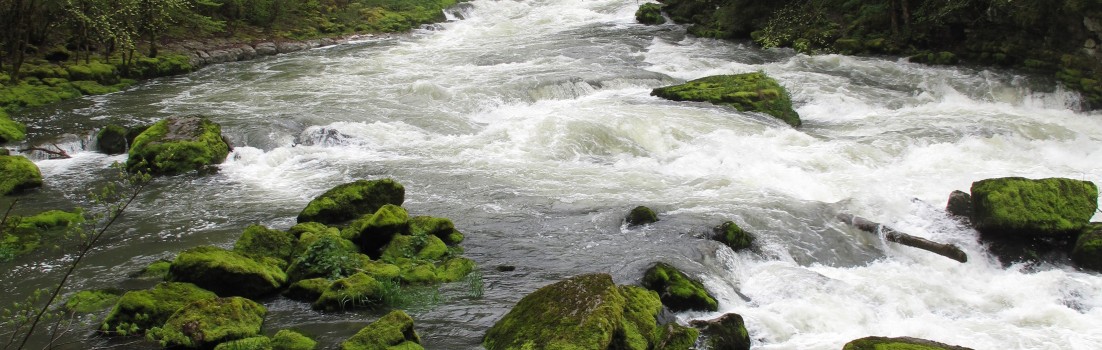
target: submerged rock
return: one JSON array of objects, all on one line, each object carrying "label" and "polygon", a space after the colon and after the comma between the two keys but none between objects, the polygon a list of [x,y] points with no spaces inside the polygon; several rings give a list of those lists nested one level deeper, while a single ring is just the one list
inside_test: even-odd
[{"label": "submerged rock", "polygon": [[632,349],[645,350],[659,343],[656,321],[662,305],[654,292],[631,286],[619,287],[613,283],[611,276],[604,274],[588,274],[574,277],[543,287],[521,299],[513,309],[488,330],[482,344],[489,350],[516,349]]},{"label": "submerged rock", "polygon": [[386,350],[390,349],[399,350],[419,350],[424,348],[420,345],[420,339],[414,328],[414,320],[402,310],[395,310],[363,328],[349,339],[341,344],[341,350]]},{"label": "submerged rock", "polygon": [[267,310],[259,304],[249,299],[238,297],[199,300],[188,304],[172,315],[161,327],[150,330],[150,337],[160,342],[164,348],[210,348],[217,344],[230,341],[254,337],[259,335]]},{"label": "submerged rock", "polygon": [[732,75],[721,75],[707,77],[690,81],[684,84],[653,89],[651,95],[675,101],[688,101],[709,102],[714,104],[730,106],[744,112],[758,112],[767,114],[779,119],[794,127],[801,126],[800,117],[792,107],[792,102],[785,88],[779,84],[775,80],[760,72]]},{"label": "submerged rock", "polygon": [[654,25],[662,24],[666,23],[666,19],[662,16],[662,6],[657,3],[647,3],[640,6],[636,12],[635,17],[638,22],[643,24]]},{"label": "submerged rock", "polygon": [[713,239],[723,243],[735,251],[750,248],[752,245],[754,240],[754,236],[743,230],[735,223],[731,221],[728,221],[713,229]]},{"label": "submerged rock", "polygon": [[163,325],[175,312],[193,301],[218,298],[215,293],[202,289],[190,283],[168,282],[163,282],[148,290],[133,291],[125,293],[117,302],[100,327],[100,331],[105,334],[122,336],[139,335],[151,328]]},{"label": "submerged rock", "polygon": [[632,209],[626,217],[625,220],[629,226],[638,226],[653,223],[659,221],[656,213],[648,207],[644,206],[639,206]]},{"label": "submerged rock", "polygon": [[677,269],[667,264],[658,262],[644,273],[643,286],[658,293],[664,305],[673,311],[697,310],[702,311],[718,311],[718,303],[703,286],[700,282],[690,279]]},{"label": "submerged rock", "polygon": [[971,191],[974,214],[973,225],[982,233],[986,235],[1005,237],[1012,236],[1057,236],[1076,233],[1087,225],[1097,209],[1098,197],[1098,187],[1091,182],[1062,178],[1053,178],[1034,180],[1016,177],[981,180],[972,184]]},{"label": "submerged rock", "polygon": [[928,340],[908,337],[891,338],[881,337],[867,337],[851,341],[843,346],[843,350],[872,350],[895,349],[936,350],[973,350],[969,348],[945,344]]},{"label": "submerged rock", "polygon": [[188,117],[171,117],[156,123],[140,134],[132,143],[127,164],[128,170],[132,172],[140,171],[158,175],[175,175],[206,168],[224,162],[231,147],[222,137],[220,125],[200,116],[190,116]]},{"label": "submerged rock", "polygon": [[212,291],[222,296],[241,296],[253,298],[272,294],[281,288],[287,280],[287,276],[274,259],[268,258],[255,260],[239,253],[212,246],[200,246],[180,253],[170,267],[168,280],[194,283],[201,287]]},{"label": "submerged rock", "polygon": [[0,157],[0,196],[15,193],[42,186],[43,181],[40,169],[31,161],[25,157],[21,156],[15,156],[5,155]]},{"label": "submerged rock", "polygon": [[386,204],[400,206],[404,201],[404,186],[391,179],[372,180],[361,180],[337,186],[327,191],[313,200],[302,210],[297,219],[298,223],[309,222],[319,222],[325,224],[339,224],[360,217],[366,214],[373,214]]},{"label": "submerged rock", "polygon": [[722,316],[716,319],[704,321],[700,320],[692,321],[690,324],[701,331],[701,335],[705,344],[708,344],[710,349],[750,350],[751,341],[743,319],[741,315],[730,313]]}]

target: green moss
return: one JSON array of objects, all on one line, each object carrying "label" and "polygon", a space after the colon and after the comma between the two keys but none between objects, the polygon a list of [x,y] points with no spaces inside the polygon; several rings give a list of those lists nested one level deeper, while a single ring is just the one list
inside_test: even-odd
[{"label": "green moss", "polygon": [[120,88],[113,86],[105,86],[95,81],[81,80],[68,82],[69,84],[78,90],[83,94],[88,95],[99,95],[117,92],[121,90]]},{"label": "green moss", "polygon": [[250,225],[244,231],[239,239],[235,242],[234,251],[253,258],[268,257],[274,258],[284,262],[281,267],[285,267],[291,258],[298,240],[291,234],[283,231],[271,229],[260,225]]},{"label": "green moss", "polygon": [[328,311],[344,311],[375,306],[379,304],[383,287],[381,283],[373,278],[363,273],[357,273],[351,276],[334,281],[326,288],[322,294],[313,304],[313,309]]},{"label": "green moss", "polygon": [[834,42],[834,47],[837,52],[845,54],[853,54],[860,53],[864,51],[864,44],[861,40],[850,38],[840,38]]},{"label": "green moss", "polygon": [[[685,327],[674,323],[670,323],[661,328],[658,342],[653,350],[678,350],[693,349],[700,335],[700,331],[694,328]],[[712,347],[712,349],[727,349],[729,348]]]},{"label": "green moss", "polygon": [[437,270],[434,264],[430,262],[409,262],[400,265],[401,271],[400,278],[402,282],[409,284],[433,284],[438,282],[437,274]]},{"label": "green moss", "polygon": [[374,258],[380,256],[380,250],[387,245],[396,234],[407,231],[409,218],[407,211],[399,206],[391,204],[386,204],[370,215],[366,215],[352,222],[347,228],[342,231],[342,236],[357,243],[364,252]]},{"label": "green moss", "polygon": [[138,275],[143,278],[151,278],[162,279],[167,278],[169,270],[171,266],[171,261],[159,260],[152,263],[143,269]]},{"label": "green moss", "polygon": [[349,339],[341,344],[341,350],[379,350],[402,349],[423,349],[420,345],[420,339],[414,328],[414,320],[402,310],[395,310],[363,328]]},{"label": "green moss", "polygon": [[326,224],[332,224],[341,223],[368,214],[374,213],[387,204],[399,206],[404,202],[404,187],[396,181],[390,179],[372,180],[374,181],[361,180],[336,186],[313,200],[307,205],[299,215],[297,219],[299,223],[308,222],[318,222]]},{"label": "green moss", "polygon": [[257,336],[255,337],[250,337],[221,343],[214,347],[214,350],[274,350],[272,339],[265,336]]},{"label": "green moss", "polygon": [[0,107],[11,109],[12,108],[41,106],[47,104],[67,99],[75,98],[81,96],[81,92],[70,84],[55,86],[44,85],[35,78],[29,78],[17,85],[9,86],[0,86]]},{"label": "green moss", "polygon": [[714,239],[723,243],[731,248],[735,251],[750,248],[754,240],[754,236],[747,232],[741,229],[738,225],[731,221],[727,221],[714,229]]},{"label": "green moss", "polygon": [[436,277],[439,282],[453,282],[460,281],[474,270],[475,266],[475,262],[469,259],[461,257],[457,257],[448,260],[436,268]]},{"label": "green moss", "polygon": [[[335,236],[322,236],[315,240],[306,247],[301,254],[294,258],[287,270],[288,279],[292,282],[315,277],[336,278],[353,274],[368,260],[366,256],[359,254],[355,245],[351,242]],[[301,240],[307,239],[305,235]]]},{"label": "green moss", "polygon": [[84,222],[83,212],[79,209],[71,212],[59,210],[52,210],[20,218],[19,223],[20,226],[30,228],[47,229],[63,227],[67,227]]},{"label": "green moss", "polygon": [[312,302],[316,301],[324,292],[328,288],[332,282],[325,278],[312,278],[298,281],[293,284],[282,294],[288,298],[301,301]]},{"label": "green moss", "polygon": [[[11,120],[7,113],[3,107],[3,103],[0,103],[0,144],[16,141],[20,141],[24,139],[26,130],[23,124]],[[0,91],[4,90],[4,88],[0,86]]]},{"label": "green moss", "polygon": [[69,312],[80,314],[85,314],[97,312],[111,307],[116,304],[124,292],[117,289],[99,289],[95,290],[86,290],[78,292],[67,299],[64,304],[64,308]]},{"label": "green moss", "polygon": [[657,263],[645,272],[642,286],[659,293],[662,303],[674,311],[694,310],[707,311],[718,311],[718,303],[707,291],[700,282],[690,279],[677,269],[665,263]]},{"label": "green moss", "polygon": [[518,349],[606,349],[624,347],[614,347],[618,332],[623,332],[625,299],[608,274],[589,274],[578,276],[543,287],[521,299],[512,310],[490,328],[483,339],[483,346],[489,350]]},{"label": "green moss", "polygon": [[272,346],[273,350],[314,350],[317,346],[317,342],[303,334],[293,330],[284,329],[277,332],[272,338]]},{"label": "green moss", "polygon": [[0,195],[6,195],[19,192],[33,188],[41,187],[43,182],[41,173],[38,167],[28,159],[22,156],[0,156]]},{"label": "green moss", "polygon": [[921,339],[905,337],[899,338],[871,337],[867,337],[852,341],[844,345],[843,350],[971,350],[963,347],[949,345]]},{"label": "green moss", "polygon": [[190,283],[165,282],[159,284],[148,290],[126,292],[118,301],[101,326],[100,331],[109,335],[138,335],[152,327],[163,325],[173,313],[190,303],[197,300],[212,299],[218,297],[214,293],[200,288]]},{"label": "green moss", "polygon": [[306,222],[297,224],[289,228],[287,232],[293,235],[297,239],[307,232],[315,235],[326,233],[324,234],[331,234],[337,236],[341,235],[338,229],[333,227],[330,227],[324,224],[316,222]]},{"label": "green moss", "polygon": [[6,223],[6,227],[0,228],[4,233],[0,238],[0,262],[10,260],[20,255],[25,254],[39,247],[44,240],[62,236],[66,233],[68,229],[84,221],[81,211],[68,212],[59,210],[52,210],[25,217],[17,216],[9,217]]},{"label": "green moss", "polygon": [[464,238],[463,234],[456,230],[454,224],[450,219],[425,216],[417,216],[409,219],[409,232],[411,236],[431,235],[435,235],[448,245],[452,246],[460,244]]},{"label": "green moss", "polygon": [[653,25],[663,24],[667,21],[662,15],[662,5],[655,3],[645,3],[639,7],[635,14],[635,18],[639,23]]},{"label": "green moss", "polygon": [[792,103],[786,90],[773,79],[760,72],[732,75],[723,75],[707,77],[690,81],[684,84],[654,89],[652,95],[676,101],[696,101],[731,106],[740,111],[762,112],[777,118],[795,127],[801,126],[801,121],[799,116],[792,107]]},{"label": "green moss", "polygon": [[227,298],[205,299],[187,304],[168,319],[163,326],[149,330],[149,338],[159,341],[163,347],[209,348],[213,345],[229,341],[259,336],[264,317],[267,311],[263,306],[251,300],[239,297],[229,297]]},{"label": "green moss", "polygon": [[627,349],[646,350],[651,348],[650,344],[654,343],[659,333],[657,318],[662,309],[662,304],[657,293],[637,286],[620,286],[620,292],[625,297],[623,331],[624,340]]},{"label": "green moss", "polygon": [[973,223],[981,232],[1000,236],[1015,235],[1046,236],[1061,235],[1077,232],[1085,227],[1097,209],[1098,197],[1098,187],[1091,182],[1060,178],[1052,178],[1036,180],[1012,177],[982,180],[973,183],[971,189],[974,219]]},{"label": "green moss", "polygon": [[126,152],[128,144],[126,136],[127,130],[126,128],[115,124],[111,124],[101,129],[96,136],[96,145],[99,151],[106,154],[121,154]]},{"label": "green moss", "polygon": [[77,81],[84,80],[93,81],[106,84],[115,84],[119,82],[119,75],[114,65],[93,61],[86,64],[67,65],[66,70],[68,71],[70,80]]},{"label": "green moss", "polygon": [[659,221],[656,213],[648,207],[644,206],[638,206],[630,211],[625,220],[628,224],[633,226],[653,223]]},{"label": "green moss", "polygon": [[190,64],[190,60],[187,56],[178,54],[164,54],[155,58],[143,57],[137,59],[135,63],[129,68],[131,76],[143,78],[150,78],[184,74],[192,71],[195,68]]},{"label": "green moss", "polygon": [[1102,227],[1095,226],[1080,235],[1077,240],[1072,252],[1071,257],[1074,263],[1079,267],[1096,271],[1102,272]]},{"label": "green moss", "polygon": [[131,145],[127,167],[131,172],[146,171],[160,175],[174,175],[202,169],[223,162],[229,153],[229,145],[222,139],[221,126],[205,118],[193,116],[193,117],[168,118],[155,124],[140,134]]},{"label": "green moss", "polygon": [[234,296],[257,297],[268,295],[280,289],[287,280],[287,276],[282,269],[274,264],[264,260],[258,261],[238,253],[211,246],[202,246],[187,250],[179,254],[173,262],[169,272],[169,280],[184,282],[190,282],[224,296]]}]

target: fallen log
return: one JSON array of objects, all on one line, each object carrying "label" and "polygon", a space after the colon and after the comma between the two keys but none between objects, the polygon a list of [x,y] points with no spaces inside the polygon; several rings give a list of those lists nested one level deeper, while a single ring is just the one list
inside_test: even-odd
[{"label": "fallen log", "polygon": [[56,144],[52,144],[55,149],[57,150],[53,150],[40,147],[29,147],[18,150],[24,153],[32,151],[36,151],[48,154],[48,155],[52,156],[51,159],[69,159],[72,157],[66,153],[63,149]]},{"label": "fallen log", "polygon": [[893,242],[927,251],[944,256],[962,263],[967,262],[967,254],[955,245],[935,242],[919,237],[900,232],[890,227],[850,214],[841,213],[836,216],[840,221],[845,222],[861,230],[869,233],[878,234],[882,233],[887,241]]}]

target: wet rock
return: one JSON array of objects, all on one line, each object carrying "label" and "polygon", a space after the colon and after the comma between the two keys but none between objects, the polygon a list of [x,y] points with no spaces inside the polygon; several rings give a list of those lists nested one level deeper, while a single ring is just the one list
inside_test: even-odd
[{"label": "wet rock", "polygon": [[18,193],[29,189],[42,187],[43,181],[40,169],[31,161],[25,157],[21,156],[12,156],[0,156],[0,195],[6,195],[14,193]]},{"label": "wet rock", "polygon": [[703,286],[700,282],[690,279],[677,269],[665,263],[658,262],[644,273],[643,282],[644,287],[658,293],[663,305],[674,311],[696,310],[701,311],[718,311],[718,303]]},{"label": "wet rock", "polygon": [[644,206],[638,206],[630,211],[625,220],[629,226],[638,226],[653,223],[659,221],[656,213],[648,207]]},{"label": "wet rock", "polygon": [[653,292],[632,286],[616,286],[608,274],[588,274],[574,277],[543,287],[521,299],[513,309],[489,329],[483,339],[483,345],[489,350],[539,348],[550,349],[647,349],[659,342],[656,319],[662,307],[657,295]]},{"label": "wet rock", "polygon": [[735,223],[731,221],[728,221],[713,229],[713,239],[722,243],[728,246],[735,251],[738,251],[749,248],[752,246],[754,239],[753,235],[743,230]]},{"label": "wet rock", "polygon": [[278,50],[276,44],[271,42],[263,42],[255,45],[254,49],[258,55],[263,56],[269,56],[277,54]]},{"label": "wet rock", "polygon": [[965,347],[949,345],[928,340],[908,337],[891,338],[881,337],[867,337],[852,341],[844,345],[843,350],[867,350],[890,349],[911,349],[934,350],[973,350]]},{"label": "wet rock", "polygon": [[287,276],[274,259],[266,258],[255,260],[239,253],[212,246],[201,246],[181,252],[173,262],[169,272],[169,281],[190,282],[223,296],[242,296],[252,298],[269,295],[279,290],[287,280]]},{"label": "wet rock", "polygon": [[722,316],[716,319],[704,321],[700,320],[692,321],[690,325],[700,330],[703,341],[711,349],[749,350],[751,343],[743,318],[739,314],[730,313]]},{"label": "wet rock", "polygon": [[946,208],[946,211],[951,215],[959,219],[967,220],[971,220],[973,214],[971,194],[962,191],[956,190],[950,194]]},{"label": "wet rock", "polygon": [[676,101],[691,101],[706,102],[733,107],[740,111],[765,113],[781,120],[794,127],[801,126],[800,117],[792,107],[792,103],[787,91],[773,79],[760,72],[732,75],[723,75],[707,77],[690,81],[684,84],[654,89],[650,95]]},{"label": "wet rock", "polygon": [[105,127],[98,132],[96,136],[96,145],[98,150],[103,153],[111,155],[126,153],[128,144],[126,136],[127,129],[118,125],[112,124]]},{"label": "wet rock", "polygon": [[395,310],[372,323],[362,329],[349,339],[341,344],[341,350],[377,350],[394,349],[413,350],[424,349],[420,344],[420,339],[414,328],[414,320],[402,310]]},{"label": "wet rock", "polygon": [[382,179],[380,180],[361,180],[336,186],[311,201],[298,216],[297,221],[301,223],[306,222],[319,222],[325,224],[335,224],[358,218],[366,214],[373,214],[385,205],[390,204],[400,207],[404,200],[404,187],[399,183],[391,179]]},{"label": "wet rock", "polygon": [[665,24],[666,20],[663,16],[661,10],[662,8],[660,4],[654,3],[646,3],[639,7],[635,14],[636,19],[639,23],[651,25]]},{"label": "wet rock", "polygon": [[1062,178],[1052,178],[1036,180],[1014,177],[982,180],[972,184],[971,191],[974,214],[974,225],[982,234],[995,237],[1034,236],[1062,236],[1084,229],[1097,209],[1098,197],[1098,187],[1091,182]]},{"label": "wet rock", "polygon": [[215,293],[202,289],[190,283],[168,282],[163,282],[148,290],[135,291],[127,292],[120,298],[102,324],[100,330],[103,334],[123,336],[143,334],[148,329],[162,325],[177,311],[193,301],[218,298]]},{"label": "wet rock", "polygon": [[1072,251],[1071,256],[1072,261],[1079,267],[1086,269],[1102,272],[1102,223],[1096,223],[1079,236]]},{"label": "wet rock", "polygon": [[190,348],[195,349],[210,348],[218,344],[230,341],[254,337],[259,335],[267,310],[259,304],[249,299],[237,297],[198,300],[188,304],[172,315],[161,327],[150,330],[150,338],[158,340],[164,348]]},{"label": "wet rock", "polygon": [[131,145],[127,167],[130,172],[147,171],[156,175],[174,175],[203,169],[224,162],[229,152],[229,146],[223,139],[220,126],[204,117],[196,116],[187,117],[170,117],[153,125],[138,136]]},{"label": "wet rock", "polygon": [[282,42],[276,44],[279,53],[288,53],[292,52],[301,51],[308,49],[310,47],[306,43],[300,42]]}]

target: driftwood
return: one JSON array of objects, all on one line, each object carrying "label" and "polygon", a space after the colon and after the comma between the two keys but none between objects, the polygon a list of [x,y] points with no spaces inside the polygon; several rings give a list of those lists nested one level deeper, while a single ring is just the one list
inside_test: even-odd
[{"label": "driftwood", "polygon": [[56,144],[53,144],[53,147],[57,150],[53,150],[39,147],[29,147],[19,150],[24,153],[31,151],[37,151],[45,153],[50,155],[54,157],[53,159],[69,159],[72,157],[66,153],[63,149]]},{"label": "driftwood", "polygon": [[967,254],[955,245],[936,242],[897,231],[891,228],[855,215],[841,213],[836,216],[841,221],[848,223],[861,230],[875,234],[883,233],[886,240],[908,246],[929,251],[944,256],[962,263],[967,262]]}]

